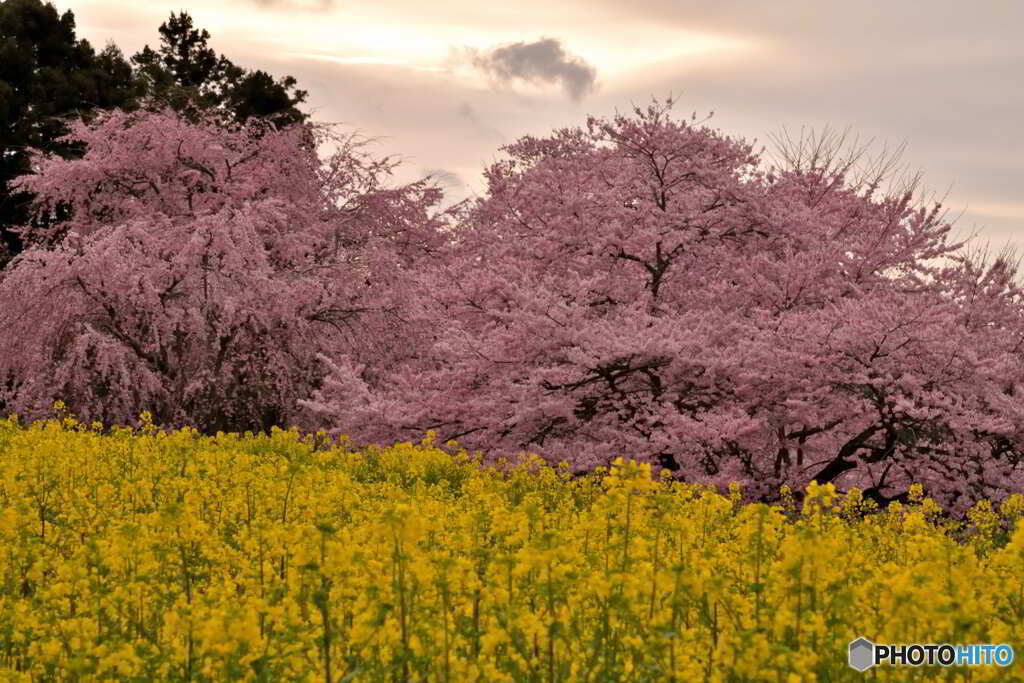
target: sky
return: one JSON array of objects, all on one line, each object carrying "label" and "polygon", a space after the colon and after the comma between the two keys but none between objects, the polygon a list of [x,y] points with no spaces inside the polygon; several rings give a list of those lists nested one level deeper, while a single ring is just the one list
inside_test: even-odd
[{"label": "sky", "polygon": [[920,176],[924,199],[942,200],[958,236],[975,234],[978,245],[1024,247],[1024,129],[1024,3],[1014,0],[866,0],[857,4],[808,0],[524,0],[500,4],[468,0],[195,0],[188,3],[154,0],[56,0],[57,9],[74,11],[79,33],[98,49],[111,39],[129,56],[146,44],[158,46],[157,27],[174,11],[185,10],[211,34],[210,45],[242,67],[293,76],[309,94],[305,108],[317,121],[334,122],[374,139],[377,153],[399,155],[404,161],[395,179],[405,182],[432,174],[454,200],[483,193],[483,168],[503,157],[499,148],[525,134],[544,135],[560,127],[584,125],[587,115],[610,116],[673,94],[679,116],[714,114],[707,125],[765,147],[764,158],[773,158],[773,135],[843,129],[872,155],[904,146],[900,167]]}]

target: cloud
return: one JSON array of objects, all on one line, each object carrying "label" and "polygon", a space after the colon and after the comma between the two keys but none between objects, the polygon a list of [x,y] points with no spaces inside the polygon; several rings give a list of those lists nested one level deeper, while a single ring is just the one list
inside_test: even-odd
[{"label": "cloud", "polygon": [[520,42],[502,45],[484,52],[472,49],[468,51],[471,64],[500,82],[508,82],[516,79],[533,83],[559,83],[570,97],[577,101],[594,90],[596,82],[596,69],[581,58],[568,54],[559,40],[552,38],[543,38],[532,43]]},{"label": "cloud", "polygon": [[437,181],[441,186],[460,186],[465,184],[461,178],[455,173],[439,168],[423,168],[424,175],[431,177]]},{"label": "cloud", "polygon": [[456,112],[459,118],[469,123],[472,128],[484,138],[489,140],[498,141],[502,144],[508,143],[506,136],[498,129],[481,121],[476,109],[464,100],[457,108]]},{"label": "cloud", "polygon": [[269,8],[283,10],[316,11],[328,11],[332,10],[335,4],[335,0],[247,0],[250,2],[259,6]]}]

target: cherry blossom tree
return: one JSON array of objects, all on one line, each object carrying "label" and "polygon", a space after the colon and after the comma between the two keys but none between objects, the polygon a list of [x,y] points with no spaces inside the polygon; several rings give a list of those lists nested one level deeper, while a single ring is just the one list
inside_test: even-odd
[{"label": "cherry blossom tree", "polygon": [[820,146],[788,165],[766,166],[750,145],[691,121],[671,118],[671,102],[540,138],[526,137],[505,148],[509,157],[487,170],[488,192],[461,220],[452,254],[418,275],[428,321],[443,321],[434,342],[384,369],[338,362],[308,405],[327,425],[364,442],[395,440],[431,429],[494,458],[532,451],[585,472],[622,454],[651,462],[681,478],[723,486],[737,480],[753,498],[772,498],[785,483],[800,491],[811,480],[861,489],[881,503],[904,497],[915,481],[951,509],[961,509],[975,499],[1024,490],[1020,391],[1024,321],[1014,267],[1005,257],[987,265],[951,241],[940,203],[929,207],[915,199],[914,187],[883,192],[881,175],[859,179]]},{"label": "cherry blossom tree", "polygon": [[[384,184],[394,162],[369,156],[359,138],[336,135],[327,127],[299,124],[280,130],[257,119],[228,128],[206,119],[193,124],[172,113],[113,113],[73,127],[69,137],[84,143],[89,151],[78,161],[37,155],[34,175],[23,178],[23,186],[38,197],[37,210],[44,213],[63,201],[71,206],[73,218],[56,226],[23,229],[23,239],[34,246],[12,263],[0,282],[0,371],[4,409],[30,419],[46,415],[57,398],[82,418],[129,424],[145,409],[161,424],[194,426],[203,431],[261,429],[304,422],[297,402],[319,386],[324,371],[321,354],[338,362],[386,358],[391,340],[407,335],[404,308],[416,304],[402,273],[444,246],[444,213],[435,210],[441,191],[423,182],[393,188]],[[316,150],[329,145],[337,150],[323,161]]]}]

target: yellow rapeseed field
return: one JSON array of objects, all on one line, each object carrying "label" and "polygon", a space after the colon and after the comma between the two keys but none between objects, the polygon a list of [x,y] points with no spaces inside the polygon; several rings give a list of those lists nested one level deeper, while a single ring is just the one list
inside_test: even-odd
[{"label": "yellow rapeseed field", "polygon": [[[970,523],[956,530],[941,521],[934,503],[917,495],[913,504],[873,513],[857,495],[812,485],[801,507],[750,504],[691,485],[652,481],[649,468],[622,460],[600,476],[575,478],[534,458],[507,468],[480,468],[478,458],[431,440],[362,451],[280,429],[269,436],[223,435],[202,438],[194,431],[104,429],[68,418],[21,427],[12,419],[0,423],[0,676],[7,680],[231,681],[785,681],[1024,680],[1019,660],[1024,633],[1024,500],[974,508]],[[881,643],[1009,643],[1019,655],[1013,667],[878,667],[863,675],[847,666],[847,644],[860,635]]]}]

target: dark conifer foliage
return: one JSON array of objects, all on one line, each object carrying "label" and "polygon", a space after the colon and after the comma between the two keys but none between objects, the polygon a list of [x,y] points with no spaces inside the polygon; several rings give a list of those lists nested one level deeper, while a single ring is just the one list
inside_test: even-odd
[{"label": "dark conifer foliage", "polygon": [[193,118],[201,111],[215,111],[223,114],[226,120],[240,122],[252,117],[268,118],[279,127],[306,120],[308,116],[295,107],[305,101],[307,92],[295,89],[296,81],[290,76],[275,80],[263,70],[248,71],[236,65],[223,55],[219,55],[209,46],[210,32],[195,27],[192,17],[185,12],[171,14],[169,19],[159,27],[160,45],[156,51],[147,45],[131,58],[156,108],[168,106]]},{"label": "dark conifer foliage", "polygon": [[[116,46],[110,44],[98,55],[88,41],[75,37],[75,18],[69,10],[62,15],[50,4],[35,0],[4,0],[0,5],[0,267],[22,250],[23,244],[12,228],[29,223],[32,195],[10,187],[10,181],[31,171],[28,149],[33,147],[69,157],[80,151],[57,140],[67,132],[64,119],[68,117],[87,118],[96,109],[131,108],[142,93],[130,66]],[[47,219],[60,219],[60,211]]]}]

